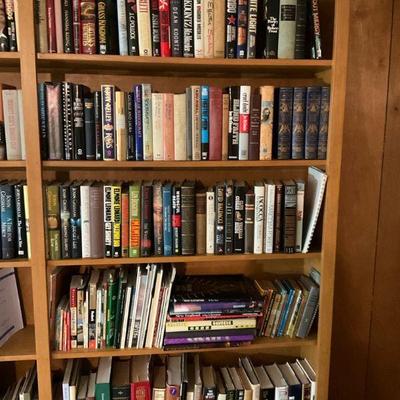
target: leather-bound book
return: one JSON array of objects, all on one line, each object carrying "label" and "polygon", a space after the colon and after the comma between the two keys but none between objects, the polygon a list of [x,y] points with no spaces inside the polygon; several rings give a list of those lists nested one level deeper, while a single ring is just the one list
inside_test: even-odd
[{"label": "leather-bound book", "polygon": [[195,183],[191,181],[186,181],[182,184],[181,191],[182,219],[182,255],[194,255],[196,251],[196,215],[195,192]]},{"label": "leather-bound book", "polygon": [[222,89],[217,87],[210,87],[209,90],[209,160],[222,160]]},{"label": "leather-bound book", "polygon": [[205,190],[201,190],[196,193],[196,254],[206,254],[206,194]]}]

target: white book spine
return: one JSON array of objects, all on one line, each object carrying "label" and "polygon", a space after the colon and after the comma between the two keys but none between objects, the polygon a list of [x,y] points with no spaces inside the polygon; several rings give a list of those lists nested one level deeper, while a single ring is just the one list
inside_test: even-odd
[{"label": "white book spine", "polygon": [[141,276],[140,269],[139,267],[138,271],[136,283],[135,288],[135,296],[133,300],[132,298],[133,305],[132,303],[130,317],[131,323],[130,328],[128,333],[127,331],[128,337],[126,347],[131,348],[133,344],[133,338],[134,334],[135,322],[138,305],[139,294],[141,282],[142,277]]},{"label": "white book spine", "polygon": [[201,160],[201,114],[200,109],[201,105],[200,100],[200,86],[192,86],[192,146],[192,158],[195,162]]},{"label": "white book spine", "polygon": [[208,191],[206,194],[206,254],[214,254],[215,230],[215,191]]},{"label": "white book spine", "polygon": [[186,160],[186,122],[186,94],[174,94],[174,144],[175,160]]},{"label": "white book spine", "polygon": [[261,254],[263,251],[263,237],[264,215],[264,186],[254,186],[255,202],[254,225],[254,254]]},{"label": "white book spine", "polygon": [[204,35],[203,32],[204,28],[203,23],[203,4],[201,4],[207,0],[194,0],[194,50],[195,58],[204,58],[204,50],[203,39]]},{"label": "white book spine", "polygon": [[28,257],[30,260],[31,256],[31,248],[30,235],[29,214],[29,202],[28,189],[27,185],[24,185],[23,188],[24,201],[25,221],[26,230],[27,248]]},{"label": "white book spine", "polygon": [[[63,36],[63,23],[62,4],[62,0],[55,0],[54,3],[55,29],[56,27],[56,41],[57,53],[64,53]],[[17,40],[19,39],[18,37]]]},{"label": "white book spine", "polygon": [[24,123],[23,104],[23,100],[22,91],[20,88],[18,91],[17,89],[18,97],[18,110],[19,122],[20,134],[21,152],[21,156],[22,160],[26,160],[26,151],[25,140]]},{"label": "white book spine", "polygon": [[163,120],[163,95],[159,93],[152,93],[152,121],[153,143],[153,152],[154,160],[164,160],[164,153],[163,130],[162,122]]},{"label": "white book spine", "polygon": [[101,328],[102,314],[101,316],[102,308],[102,291],[100,287],[96,291],[96,328],[95,333],[96,347],[97,349],[101,348],[100,343],[101,345]]},{"label": "white book spine", "polygon": [[82,254],[82,258],[91,258],[91,249],[90,226],[90,204],[89,185],[84,185],[80,187],[80,195],[81,199],[80,200],[81,204],[80,208],[81,214],[81,240]]},{"label": "white book spine", "polygon": [[276,387],[275,390],[275,399],[278,400],[287,400],[289,399],[288,394],[288,388],[286,387]]},{"label": "white book spine", "polygon": [[142,84],[142,108],[143,116],[142,120],[143,126],[143,154],[144,160],[153,160],[153,137],[152,114],[152,101],[151,84]]},{"label": "white book spine", "polygon": [[151,28],[150,23],[150,7],[149,0],[137,0],[137,10],[138,28],[139,50],[139,56],[152,56]]},{"label": "white book spine", "polygon": [[203,50],[205,58],[213,58],[214,54],[214,0],[205,0],[203,3],[203,35],[204,40],[203,41]]},{"label": "white book spine", "polygon": [[126,109],[125,105],[126,101],[126,96],[124,92],[118,91],[115,94],[115,121],[116,141],[117,161],[125,161],[127,158],[127,134],[126,113]]},{"label": "white book spine", "polygon": [[289,59],[294,59],[295,55],[296,22],[297,6],[297,0],[281,0],[279,10],[279,30],[278,53],[278,58]]},{"label": "white book spine", "polygon": [[128,49],[127,28],[126,5],[126,4],[125,0],[117,0],[117,5],[118,27],[119,49],[119,54],[122,55],[128,55]]},{"label": "white book spine", "polygon": [[305,186],[304,182],[297,181],[297,199],[296,222],[296,252],[301,252],[302,250],[303,225],[304,213],[304,202],[305,190]]},{"label": "white book spine", "polygon": [[133,287],[129,286],[126,289],[125,301],[123,310],[123,319],[122,321],[121,332],[120,349],[124,349],[125,347],[127,330],[128,322],[130,307],[132,288]]},{"label": "white book spine", "polygon": [[239,160],[248,160],[248,146],[250,126],[250,110],[251,86],[240,86],[240,92],[239,115]]},{"label": "white book spine", "polygon": [[89,292],[87,288],[85,291],[84,311],[84,318],[83,329],[84,347],[85,349],[89,348],[89,337],[88,333],[89,313]]},{"label": "white book spine", "polygon": [[22,158],[20,135],[20,128],[18,108],[18,97],[17,90],[3,90],[2,94],[3,98],[4,125],[6,141],[7,160],[21,160]]},{"label": "white book spine", "polygon": [[274,226],[274,221],[275,199],[275,184],[266,184],[265,187],[265,214],[264,212],[265,218],[265,226],[264,233],[265,231],[264,244],[264,253],[273,253],[273,248]]}]

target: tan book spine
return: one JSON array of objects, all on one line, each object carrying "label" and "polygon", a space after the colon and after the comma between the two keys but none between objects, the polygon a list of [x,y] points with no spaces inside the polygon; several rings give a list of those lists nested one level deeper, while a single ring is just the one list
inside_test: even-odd
[{"label": "tan book spine", "polygon": [[139,47],[139,56],[152,56],[152,40],[151,36],[150,15],[150,7],[149,0],[137,0],[137,13],[138,25]]},{"label": "tan book spine", "polygon": [[[38,49],[40,53],[48,53],[47,25],[47,14],[46,1],[42,0],[43,1],[38,1],[37,8],[36,13],[37,11],[37,34],[39,47]],[[20,37],[17,37],[17,41],[18,39]]]},{"label": "tan book spine", "polygon": [[224,58],[225,54],[225,2],[216,0],[214,3],[214,58]]},{"label": "tan book spine", "polygon": [[127,158],[127,140],[126,117],[126,99],[125,92],[117,91],[115,94],[115,103],[116,127],[117,149],[117,161],[125,161]]},{"label": "tan book spine", "polygon": [[206,254],[206,192],[197,192],[196,195],[196,254]]},{"label": "tan book spine", "polygon": [[152,112],[153,150],[153,160],[164,160],[164,150],[163,127],[162,123],[163,121],[163,94],[159,93],[152,93]]},{"label": "tan book spine", "polygon": [[163,93],[163,122],[162,124],[163,128],[164,150],[164,160],[174,160],[174,95],[171,93]]},{"label": "tan book spine", "polygon": [[4,122],[5,130],[6,144],[7,160],[22,160],[20,133],[20,127],[18,111],[18,95],[17,90],[3,90],[2,94],[3,98],[3,102]]},{"label": "tan book spine", "polygon": [[195,162],[201,160],[201,124],[200,101],[200,86],[192,86],[192,158]]},{"label": "tan book spine", "polygon": [[214,0],[204,0],[202,3],[202,8],[204,17],[203,22],[203,27],[204,37],[203,41],[204,45],[204,58],[214,58]]},{"label": "tan book spine", "polygon": [[55,0],[54,3],[55,18],[56,24],[56,37],[57,53],[64,53],[63,38],[63,28],[62,13],[61,0]]},{"label": "tan book spine", "polygon": [[260,160],[272,160],[272,150],[273,128],[273,119],[274,97],[274,86],[260,86],[261,102],[260,131]]},{"label": "tan book spine", "polygon": [[228,160],[228,142],[229,120],[229,94],[223,94],[222,105],[222,160]]},{"label": "tan book spine", "polygon": [[174,156],[175,160],[186,160],[186,98],[186,94],[174,94]]}]

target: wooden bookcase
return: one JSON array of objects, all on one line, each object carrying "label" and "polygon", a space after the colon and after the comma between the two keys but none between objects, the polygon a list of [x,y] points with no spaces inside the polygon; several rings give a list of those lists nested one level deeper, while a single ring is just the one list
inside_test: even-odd
[{"label": "wooden bookcase", "polygon": [[[56,266],[89,265],[104,266],[145,262],[174,262],[187,273],[243,273],[250,276],[261,276],[266,273],[307,273],[312,266],[321,271],[320,309],[317,333],[304,340],[260,338],[250,345],[236,348],[198,349],[210,361],[229,362],[241,354],[248,354],[257,359],[269,361],[299,356],[308,357],[318,373],[318,400],[326,400],[328,396],[331,333],[341,155],[345,97],[349,8],[347,0],[320,0],[320,8],[325,60],[249,60],[197,59],[55,54],[36,54],[34,38],[34,5],[32,0],[21,0],[19,7],[19,53],[0,53],[0,81],[23,89],[27,161],[0,161],[0,179],[27,179],[29,191],[30,220],[32,255],[30,260],[0,261],[0,268],[12,266],[17,269],[27,326],[0,349],[0,372],[2,377],[21,374],[33,361],[37,361],[40,400],[51,399],[51,368],[62,366],[62,360],[73,357],[90,358],[109,356],[168,353],[157,350],[82,350],[65,353],[52,351],[49,339],[47,284],[49,271]],[[191,84],[202,83],[222,86],[248,84],[256,86],[271,84],[278,86],[326,83],[331,84],[331,107],[329,127],[328,159],[324,161],[222,161],[218,162],[176,161],[133,162],[41,161],[40,154],[37,95],[37,83],[46,80],[67,80],[85,84],[93,89],[98,88],[101,82],[111,83],[127,91],[135,82],[150,82],[155,90],[179,92]],[[189,176],[198,178],[207,184],[228,178],[240,179],[306,177],[307,169],[312,164],[328,171],[328,181],[324,214],[322,251],[305,254],[280,254],[172,257],[137,259],[73,260],[46,261],[42,184],[45,179],[63,180],[80,178],[125,179],[164,179],[172,175],[178,180]]]}]

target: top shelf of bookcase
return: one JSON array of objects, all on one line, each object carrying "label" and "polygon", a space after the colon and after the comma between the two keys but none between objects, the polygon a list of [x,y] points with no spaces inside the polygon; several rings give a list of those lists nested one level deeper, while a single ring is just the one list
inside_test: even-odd
[{"label": "top shelf of bookcase", "polygon": [[330,69],[333,64],[332,60],[297,60],[275,59],[222,59],[157,57],[106,55],[62,54],[39,54],[37,56],[38,72],[50,72],[56,70],[73,73],[83,73],[102,74],[106,72],[123,74],[134,71],[144,75],[166,75],[207,73],[239,74],[254,74],[310,76]]}]

